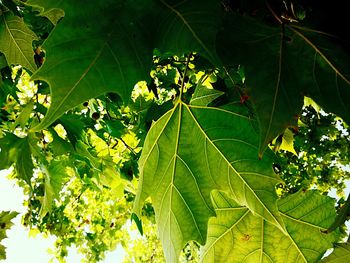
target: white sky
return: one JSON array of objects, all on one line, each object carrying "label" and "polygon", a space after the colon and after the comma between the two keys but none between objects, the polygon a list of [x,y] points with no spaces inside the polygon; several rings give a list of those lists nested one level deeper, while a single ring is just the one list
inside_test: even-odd
[{"label": "white sky", "polygon": [[[7,258],[6,260],[0,262],[13,263],[31,262],[40,263],[47,263],[53,257],[46,251],[50,248],[54,248],[55,237],[45,238],[39,235],[34,238],[28,236],[28,231],[21,223],[21,217],[26,211],[24,205],[23,207],[24,195],[22,189],[18,187],[15,181],[6,179],[7,171],[0,171],[0,211],[16,211],[20,213],[13,221],[14,225],[11,229],[7,231],[7,238],[2,241],[2,244],[6,246]],[[124,251],[120,245],[115,251],[107,254],[106,259],[101,263],[121,263],[123,258]],[[68,263],[76,263],[81,262],[81,257],[74,248],[69,253],[67,260]]]}]

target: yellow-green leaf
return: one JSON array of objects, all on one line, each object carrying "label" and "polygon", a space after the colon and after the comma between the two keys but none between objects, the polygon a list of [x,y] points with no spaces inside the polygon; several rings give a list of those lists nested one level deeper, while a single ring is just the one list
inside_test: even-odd
[{"label": "yellow-green leaf", "polygon": [[151,196],[155,210],[160,239],[165,250],[165,255],[168,262],[177,262],[179,253],[185,244],[190,240],[195,240],[203,245],[206,241],[207,225],[209,217],[213,216],[214,212],[210,197],[211,190],[218,189],[226,191],[239,203],[248,207],[254,214],[259,215],[280,228],[284,228],[282,220],[277,209],[275,187],[279,180],[272,170],[272,158],[268,153],[263,160],[259,160],[257,154],[259,142],[250,119],[244,115],[240,115],[229,109],[191,106],[178,102],[174,108],[167,113],[154,124],[147,136],[139,163],[141,176],[134,208],[135,213],[140,216],[143,203],[147,197]]},{"label": "yellow-green leaf", "polygon": [[255,216],[245,207],[240,206],[226,195],[219,192],[213,192],[213,201],[217,215],[217,218],[211,218],[209,222],[208,239],[207,243],[203,249],[201,255],[201,262],[206,263],[239,263],[245,262],[288,263],[307,263],[318,262],[326,251],[339,236],[339,232],[334,232],[330,234],[325,234],[321,232],[326,230],[336,216],[334,205],[334,199],[320,194],[316,192],[310,191],[305,193],[301,192],[290,196],[278,202],[279,209],[287,230],[285,234],[276,227],[262,218]]}]

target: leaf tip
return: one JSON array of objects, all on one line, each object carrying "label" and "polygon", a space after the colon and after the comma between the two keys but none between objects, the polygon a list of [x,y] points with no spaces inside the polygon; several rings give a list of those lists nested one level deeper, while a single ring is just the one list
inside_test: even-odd
[{"label": "leaf tip", "polygon": [[142,221],[139,218],[137,214],[133,213],[132,213],[131,217],[131,221],[134,221],[138,229],[140,234],[143,235]]}]

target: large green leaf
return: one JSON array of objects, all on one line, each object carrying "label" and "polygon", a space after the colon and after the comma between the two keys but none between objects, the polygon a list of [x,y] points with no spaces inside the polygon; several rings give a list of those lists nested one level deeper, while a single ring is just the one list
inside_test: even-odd
[{"label": "large green leaf", "polygon": [[36,1],[32,0],[31,4],[36,6],[43,5],[43,10],[62,9],[65,15],[42,46],[46,53],[46,59],[42,67],[34,74],[33,79],[40,79],[49,83],[51,88],[52,104],[43,122],[34,129],[38,130],[47,126],[66,111],[90,98],[95,97],[107,92],[117,92],[126,102],[129,98],[130,94],[137,81],[149,78],[149,71],[152,61],[153,49],[158,48],[163,51],[181,53],[189,51],[199,51],[214,62],[215,56],[211,50],[215,50],[215,34],[218,23],[219,5],[217,1],[184,1],[180,3],[173,1],[156,0],[116,1],[110,0],[86,2],[81,0],[59,1]]},{"label": "large green leaf", "polygon": [[10,11],[0,11],[0,50],[5,56],[8,64],[12,64],[16,65],[19,64],[33,72],[37,69],[34,59],[34,52],[32,46],[33,40],[37,39],[36,35],[29,29],[23,21],[23,19],[16,16]]},{"label": "large green leaf", "polygon": [[217,263],[224,262],[270,262],[277,263],[302,262],[309,263],[318,261],[337,238],[338,234],[334,232],[331,234],[325,234],[320,231],[325,231],[335,218],[334,200],[315,192],[311,191],[306,193],[300,192],[290,196],[285,199],[279,201],[278,205],[287,230],[286,234],[262,218],[254,216],[246,207],[239,206],[236,202],[219,192],[213,192],[213,201],[217,215],[217,218],[211,218],[209,222],[208,241],[202,251],[201,258],[201,262],[213,262]]},{"label": "large green leaf", "polygon": [[330,255],[322,260],[321,262],[324,263],[341,263],[350,262],[350,243],[338,243],[340,244],[336,244],[334,250],[331,255]]},{"label": "large green leaf", "polygon": [[349,100],[350,96],[350,59],[342,49],[330,41],[330,37],[319,32],[291,25],[281,25],[274,27],[254,18],[233,14],[232,19],[225,30],[218,34],[218,51],[226,64],[243,64],[245,68],[247,86],[251,89],[251,95],[256,107],[261,129],[260,154],[264,150],[269,142],[289,126],[296,124],[297,117],[303,104],[303,95],[309,95],[326,110],[335,113],[348,121],[350,114]]},{"label": "large green leaf", "polygon": [[[19,214],[16,212],[2,211],[0,214],[0,242],[7,237],[6,234],[6,230],[7,230],[14,224],[10,221],[14,218]],[[0,260],[2,260],[6,259],[6,253],[5,248],[1,243],[0,246]]]},{"label": "large green leaf", "polygon": [[207,229],[208,218],[213,215],[213,208],[211,203],[210,194],[213,189],[220,189],[229,193],[242,205],[249,207],[254,213],[259,215],[283,229],[283,224],[277,209],[276,203],[275,184],[279,182],[272,169],[272,159],[268,153],[262,161],[257,158],[258,140],[250,119],[227,109],[191,106],[178,102],[175,107],[160,118],[152,127],[147,136],[139,163],[141,176],[134,208],[135,213],[139,216],[144,200],[150,195],[155,209],[159,233],[165,252],[165,256],[169,262],[177,262],[179,253],[188,240],[195,240],[201,244],[205,244]]}]

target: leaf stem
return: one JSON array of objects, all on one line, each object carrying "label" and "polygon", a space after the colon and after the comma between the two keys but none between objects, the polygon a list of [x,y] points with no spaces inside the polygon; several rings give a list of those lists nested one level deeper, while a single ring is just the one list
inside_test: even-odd
[{"label": "leaf stem", "polygon": [[180,101],[182,101],[182,97],[183,91],[185,84],[185,80],[187,72],[189,65],[190,59],[192,55],[192,53],[189,53],[187,57],[186,64],[184,72],[182,79],[180,90],[180,97],[179,95]]}]

